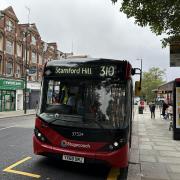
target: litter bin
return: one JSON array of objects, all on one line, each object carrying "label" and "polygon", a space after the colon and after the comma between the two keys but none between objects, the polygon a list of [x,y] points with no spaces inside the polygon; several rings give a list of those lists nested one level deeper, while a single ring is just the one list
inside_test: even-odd
[{"label": "litter bin", "polygon": [[139,114],[143,114],[143,107],[139,106],[138,109]]}]

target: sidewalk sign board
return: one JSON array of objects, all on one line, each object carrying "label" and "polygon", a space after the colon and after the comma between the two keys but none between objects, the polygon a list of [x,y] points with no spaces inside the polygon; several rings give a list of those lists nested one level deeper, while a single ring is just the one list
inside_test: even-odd
[{"label": "sidewalk sign board", "polygon": [[174,95],[173,114],[174,114],[173,119],[173,139],[176,140],[180,140],[180,78],[176,78],[178,79],[175,79],[174,84]]}]

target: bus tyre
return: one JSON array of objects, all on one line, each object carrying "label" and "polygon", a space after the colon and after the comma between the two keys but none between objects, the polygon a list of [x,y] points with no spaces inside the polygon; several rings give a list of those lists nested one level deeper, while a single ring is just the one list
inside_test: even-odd
[{"label": "bus tyre", "polygon": [[124,167],[126,168],[121,168],[120,170],[120,174],[118,178],[116,179],[119,180],[127,180],[128,171],[128,167]]}]

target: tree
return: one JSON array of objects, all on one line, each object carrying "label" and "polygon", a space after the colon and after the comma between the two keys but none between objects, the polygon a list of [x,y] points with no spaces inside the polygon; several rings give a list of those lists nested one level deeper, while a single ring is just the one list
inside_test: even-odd
[{"label": "tree", "polygon": [[[149,26],[152,32],[153,32],[157,35],[165,34],[168,35],[168,38],[164,38],[162,42],[164,47],[169,43],[176,41],[180,41],[180,0],[122,0],[122,5],[120,9],[120,11],[126,14],[128,18],[133,17],[135,18],[135,23],[142,27]],[[110,0],[115,3],[118,1],[116,0]]]},{"label": "tree", "polygon": [[160,68],[152,67],[148,72],[144,72],[143,74],[142,81],[142,96],[148,101],[146,102],[154,101],[155,97],[155,92],[154,94],[152,90],[154,90],[158,88],[158,87],[164,83],[166,83],[163,80],[166,73],[164,72],[167,70],[161,70]]}]

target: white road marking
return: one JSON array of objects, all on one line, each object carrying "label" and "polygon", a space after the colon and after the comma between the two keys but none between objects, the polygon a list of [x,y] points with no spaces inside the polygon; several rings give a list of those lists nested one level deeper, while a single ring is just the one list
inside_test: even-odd
[{"label": "white road marking", "polygon": [[0,131],[3,130],[15,127],[17,126],[8,126],[10,127],[0,128]]}]

